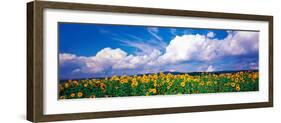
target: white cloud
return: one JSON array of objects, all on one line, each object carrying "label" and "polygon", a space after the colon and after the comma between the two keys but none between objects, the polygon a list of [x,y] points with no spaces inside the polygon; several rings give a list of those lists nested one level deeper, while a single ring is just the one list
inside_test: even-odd
[{"label": "white cloud", "polygon": [[153,37],[159,41],[162,41],[162,37],[161,37],[157,35],[158,31],[158,28],[154,27],[150,27],[148,28],[147,29],[148,33],[150,33]]},{"label": "white cloud", "polygon": [[126,47],[132,47],[137,49],[139,51],[135,52],[135,53],[139,55],[147,54],[151,53],[154,49],[161,51],[165,49],[167,47],[167,43],[164,41],[163,41],[161,37],[157,35],[158,31],[158,28],[154,27],[151,27],[147,28],[148,33],[151,34],[151,39],[144,41],[145,39],[129,34],[125,33],[126,36],[131,38],[132,39],[117,38],[113,38],[113,39],[122,43],[120,44]]},{"label": "white cloud", "polygon": [[206,70],[205,72],[212,72],[216,70],[211,64]]},{"label": "white cloud", "polygon": [[208,32],[207,35],[208,38],[213,38],[215,35],[215,33],[213,32]]},{"label": "white cloud", "polygon": [[258,32],[254,32],[238,31],[240,32],[233,33],[229,33],[229,34],[224,40],[225,44],[224,42],[221,47],[220,47],[225,54],[236,55],[241,55],[249,53],[257,52],[258,50],[258,43],[259,37]]},{"label": "white cloud", "polygon": [[157,59],[161,53],[157,50],[154,50],[149,54],[138,56],[130,55],[125,58],[119,62],[113,65],[113,68],[116,69],[125,69],[129,68],[129,69],[141,67],[148,65]]},{"label": "white cloud", "polygon": [[159,57],[158,62],[161,63],[176,63],[178,62],[191,60],[198,56],[201,50],[203,45],[205,45],[205,40],[206,40],[205,36],[196,34],[198,35],[192,35],[176,36],[170,43],[166,48],[166,50],[165,54]]},{"label": "white cloud", "polygon": [[127,53],[120,49],[119,48],[115,49],[108,48],[104,48],[95,55],[97,56],[87,57],[83,58],[85,59],[81,59],[82,61],[85,65],[82,67],[82,71],[88,73],[94,73],[103,72],[103,71],[111,68],[114,64],[119,62],[124,59],[127,55]]},{"label": "white cloud", "polygon": [[166,52],[161,56],[159,57],[158,62],[163,64],[170,63],[176,63],[184,61],[190,61],[194,60],[199,61],[208,61],[224,56],[243,55],[255,52],[259,51],[258,50],[258,32],[245,32],[241,31],[239,32],[233,33],[229,33],[227,37],[226,38],[221,40],[215,39],[210,39],[205,35],[198,35],[200,34],[193,35],[189,34],[191,35],[176,36],[170,43],[166,48]]},{"label": "white cloud", "polygon": [[123,40],[119,42],[125,43],[123,45],[128,47],[132,47],[137,49],[141,52],[136,52],[137,54],[141,54],[141,55],[145,54],[149,54],[155,50],[155,49],[159,50],[163,49],[163,47],[160,43],[160,45],[154,44],[155,45],[147,43],[140,41],[131,41],[130,41]]},{"label": "white cloud", "polygon": [[59,53],[59,58],[60,64],[64,64],[63,63],[68,61],[72,61],[76,59],[76,55],[72,54],[64,53],[60,54]]},{"label": "white cloud", "polygon": [[81,65],[79,69],[75,69],[73,72],[94,73],[99,73],[104,72],[111,69],[131,69],[141,67],[144,65],[148,64],[158,58],[158,57],[161,53],[157,50],[153,50],[150,54],[146,55],[135,56],[133,55],[129,55],[124,51],[118,48],[117,49],[105,48],[100,51],[94,56],[88,57],[78,57],[72,54],[59,54],[60,60],[64,61],[62,63],[70,62],[74,61],[80,64]]}]

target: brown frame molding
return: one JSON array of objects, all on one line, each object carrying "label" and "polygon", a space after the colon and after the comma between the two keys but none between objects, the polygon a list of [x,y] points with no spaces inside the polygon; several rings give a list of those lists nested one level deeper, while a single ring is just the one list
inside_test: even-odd
[{"label": "brown frame molding", "polygon": [[[194,11],[180,10],[164,9],[148,8],[134,7],[116,6],[102,5],[86,4],[74,3],[52,2],[40,1],[36,1],[27,3],[27,120],[34,122],[60,121],[65,120],[74,120],[87,119],[100,118],[115,117],[132,116],[147,115],[166,114],[175,113],[198,112],[206,111],[223,110],[239,109],[252,108],[269,107],[273,107],[273,16],[257,15],[240,14],[226,13],[208,12]],[[45,8],[75,10],[92,11],[114,12],[123,13],[132,13],[145,14],[160,15],[183,16],[196,17],[215,18],[230,19],[247,20],[251,20],[264,21],[269,22],[269,59],[269,101],[267,102],[249,103],[203,106],[184,107],[170,108],[148,109],[136,110],[114,111],[87,113],[60,114],[56,115],[44,115],[43,110],[43,64],[43,12]]]}]

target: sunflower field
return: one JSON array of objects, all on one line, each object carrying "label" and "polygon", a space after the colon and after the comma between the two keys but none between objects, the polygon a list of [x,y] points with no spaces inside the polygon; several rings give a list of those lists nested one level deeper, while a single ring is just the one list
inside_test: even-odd
[{"label": "sunflower field", "polygon": [[89,98],[112,97],[139,96],[164,95],[187,94],[209,93],[232,92],[254,91],[258,91],[259,89],[258,81],[259,79],[258,71],[238,71],[240,72],[226,73],[205,73],[205,72],[195,75],[183,74],[161,73],[139,75],[129,76],[112,76],[111,78],[95,79],[71,80],[67,80],[61,81],[58,85],[59,95],[59,99],[68,99]]}]

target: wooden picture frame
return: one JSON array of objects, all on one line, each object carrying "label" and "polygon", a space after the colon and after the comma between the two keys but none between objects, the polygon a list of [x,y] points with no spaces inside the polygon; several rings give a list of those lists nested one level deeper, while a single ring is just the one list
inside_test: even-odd
[{"label": "wooden picture frame", "polygon": [[[196,112],[220,110],[242,109],[249,108],[273,107],[273,17],[271,16],[258,15],[238,14],[228,13],[206,12],[197,11],[177,10],[149,8],[132,7],[118,6],[100,5],[88,4],[72,3],[54,2],[38,1],[37,1],[27,3],[27,120],[34,122],[60,121],[65,120],[72,120],[89,119],[100,118],[117,117],[132,116],[149,115],[164,114],[177,113]],[[245,20],[261,21],[268,22],[268,39],[269,43],[268,66],[269,70],[268,77],[268,101],[264,102],[259,102],[247,103],[215,105],[199,106],[172,107],[149,109],[126,110],[118,111],[87,112],[80,113],[58,114],[44,114],[44,96],[43,92],[44,86],[43,82],[44,74],[44,43],[43,38],[44,34],[43,30],[44,18],[44,9],[76,10],[87,11],[99,11],[104,12],[125,13],[142,14],[157,15],[164,15],[184,17],[216,18],[222,19]]]}]

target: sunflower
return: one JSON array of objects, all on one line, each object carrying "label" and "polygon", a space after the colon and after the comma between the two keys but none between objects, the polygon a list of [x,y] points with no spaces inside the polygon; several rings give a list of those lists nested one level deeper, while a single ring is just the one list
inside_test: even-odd
[{"label": "sunflower", "polygon": [[125,78],[124,78],[120,80],[120,83],[123,84],[128,82],[129,81]]},{"label": "sunflower", "polygon": [[71,93],[70,95],[71,97],[75,97],[75,93]]},{"label": "sunflower", "polygon": [[153,83],[154,87],[158,86],[157,85],[157,80],[154,80]]},{"label": "sunflower", "polygon": [[236,91],[240,91],[240,87],[237,83],[235,90],[236,88]]},{"label": "sunflower", "polygon": [[78,97],[82,97],[83,95],[83,93],[82,92],[78,92]]},{"label": "sunflower", "polygon": [[134,79],[136,78],[132,79],[131,87],[133,87],[133,88],[139,85],[138,84],[138,83],[136,79]]},{"label": "sunflower", "polygon": [[185,86],[185,82],[183,80],[183,83],[182,81],[180,85],[183,87]]},{"label": "sunflower", "polygon": [[73,82],[77,87],[79,84],[77,81],[73,81]]},{"label": "sunflower", "polygon": [[149,89],[149,92],[151,92],[155,94],[157,90],[155,88],[153,89]]},{"label": "sunflower", "polygon": [[88,87],[88,83],[85,83],[84,86],[86,89]]},{"label": "sunflower", "polygon": [[167,90],[171,89],[170,88],[170,86],[167,86]]},{"label": "sunflower", "polygon": [[65,88],[68,88],[70,86],[68,85],[70,84],[66,83],[64,84]]},{"label": "sunflower", "polygon": [[235,87],[236,84],[233,82],[231,84],[232,87]]},{"label": "sunflower", "polygon": [[103,83],[102,84],[101,82],[100,87],[105,93],[106,89],[106,85]]},{"label": "sunflower", "polygon": [[172,86],[173,84],[173,82],[171,80],[169,83],[168,81],[168,86]]}]

